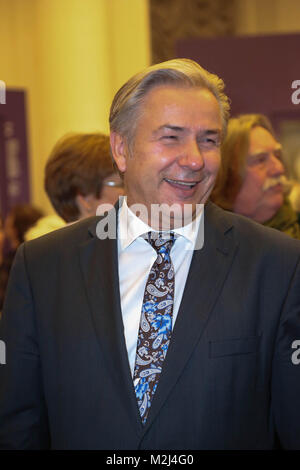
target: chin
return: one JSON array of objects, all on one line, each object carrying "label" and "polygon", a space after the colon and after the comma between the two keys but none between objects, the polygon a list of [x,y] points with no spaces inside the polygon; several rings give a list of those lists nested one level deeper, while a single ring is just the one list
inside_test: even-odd
[{"label": "chin", "polygon": [[265,222],[273,218],[277,213],[281,207],[282,206],[282,202],[279,204],[275,204],[271,206],[270,205],[267,211],[266,209],[266,214],[263,221],[262,219],[262,222]]},{"label": "chin", "polygon": [[273,206],[275,211],[277,212],[283,204],[284,200],[284,198],[282,194],[278,195],[275,199],[274,197],[274,202]]},{"label": "chin", "polygon": [[193,218],[196,208],[194,203],[186,203],[178,202],[172,201],[174,202],[169,202],[159,203],[152,205],[151,210],[151,225],[159,228],[165,230],[182,227],[182,226],[192,222]]}]

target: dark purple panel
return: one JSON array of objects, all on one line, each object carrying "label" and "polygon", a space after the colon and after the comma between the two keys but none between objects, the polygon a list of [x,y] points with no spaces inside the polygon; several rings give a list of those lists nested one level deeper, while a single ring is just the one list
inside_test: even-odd
[{"label": "dark purple panel", "polygon": [[0,104],[0,186],[1,210],[4,217],[13,205],[23,202],[28,202],[30,197],[29,192],[29,178],[28,157],[26,124],[25,101],[25,95],[24,91],[7,90],[6,95],[6,104]]},{"label": "dark purple panel", "polygon": [[190,39],[179,42],[177,47],[178,57],[187,57],[195,60],[210,71],[216,73],[225,81],[227,93],[232,101],[232,114],[258,112],[271,116],[280,112],[292,111],[300,114],[300,106],[292,103],[291,96],[293,91],[291,85],[294,80],[300,79],[300,63],[299,59],[300,47],[300,35],[295,33],[290,35],[263,36],[243,37],[228,37],[212,39]]}]

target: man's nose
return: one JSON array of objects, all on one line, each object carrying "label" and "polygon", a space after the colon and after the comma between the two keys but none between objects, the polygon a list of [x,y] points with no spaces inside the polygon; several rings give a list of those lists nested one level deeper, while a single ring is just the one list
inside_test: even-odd
[{"label": "man's nose", "polygon": [[199,145],[196,141],[191,139],[185,146],[181,154],[178,159],[178,164],[183,167],[187,167],[194,171],[201,170],[204,166],[204,159]]},{"label": "man's nose", "polygon": [[285,169],[281,160],[272,153],[271,156],[270,170],[270,174],[274,176],[279,176],[285,173]]}]

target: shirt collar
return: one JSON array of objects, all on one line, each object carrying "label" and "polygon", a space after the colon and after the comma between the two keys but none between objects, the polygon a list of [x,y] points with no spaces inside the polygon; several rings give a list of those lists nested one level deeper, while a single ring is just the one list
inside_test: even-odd
[{"label": "shirt collar", "polygon": [[[154,230],[134,214],[127,205],[127,199],[125,195],[120,202],[120,206],[118,214],[119,234],[120,245],[121,251],[125,250],[133,242],[144,234]],[[204,210],[202,205],[202,210],[200,210],[193,221],[189,224],[173,230],[174,233],[185,238],[191,245],[195,244],[200,223]]]}]

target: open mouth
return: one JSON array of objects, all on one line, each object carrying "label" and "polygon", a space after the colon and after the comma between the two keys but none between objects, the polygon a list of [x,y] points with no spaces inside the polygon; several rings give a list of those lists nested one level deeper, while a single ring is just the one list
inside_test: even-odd
[{"label": "open mouth", "polygon": [[198,181],[188,181],[176,180],[168,178],[164,178],[165,181],[173,186],[178,187],[184,189],[191,189],[195,187],[198,183]]}]

